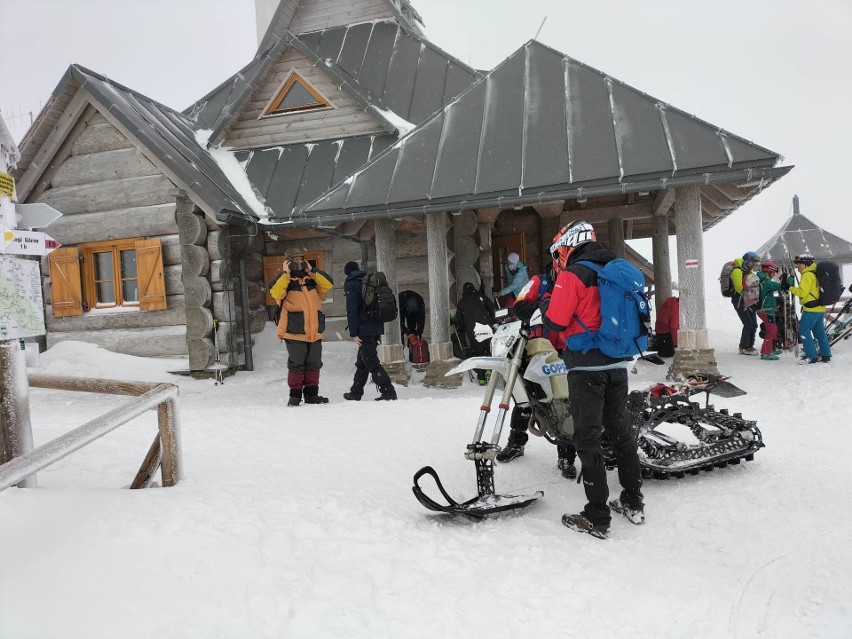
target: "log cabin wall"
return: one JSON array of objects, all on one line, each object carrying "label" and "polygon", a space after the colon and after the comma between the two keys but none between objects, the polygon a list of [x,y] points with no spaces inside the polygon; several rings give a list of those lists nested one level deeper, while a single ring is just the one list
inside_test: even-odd
[{"label": "log cabin wall", "polygon": [[[335,85],[331,78],[320,71],[306,58],[291,46],[273,67],[265,81],[253,94],[241,113],[225,135],[224,146],[238,149],[340,138],[372,133],[385,133],[378,122],[359,107],[355,101]],[[298,73],[332,104],[334,108],[283,114],[259,118],[293,70]]]},{"label": "log cabin wall", "polygon": [[43,286],[46,305],[47,346],[69,340],[91,342],[117,352],[143,356],[179,356],[187,354],[183,283],[181,275],[182,252],[175,216],[176,208],[174,185],[106,119],[90,107],[84,114],[29,197],[27,202],[43,202],[62,212],[64,216],[49,226],[48,233],[65,246],[108,240],[141,237],[161,240],[167,309],[159,311],[111,313],[105,310],[67,317],[54,317],[51,304],[51,283],[46,258],[43,263]]},{"label": "log cabin wall", "polygon": [[[349,240],[332,237],[303,237],[299,239],[286,239],[282,237],[277,241],[266,239],[266,256],[282,256],[291,248],[303,248],[309,251],[321,251],[323,255],[323,268],[333,279],[334,287],[322,309],[328,319],[324,340],[331,341],[350,339],[346,327],[346,311],[343,287],[346,278],[343,271],[345,264],[349,261],[357,261],[365,271],[375,268],[374,244],[370,242],[370,262],[365,270],[362,263],[360,243]],[[425,337],[429,339],[428,309],[429,305],[428,273],[425,229],[396,230],[397,297],[401,290],[414,290],[423,297],[427,307],[427,317]]]},{"label": "log cabin wall", "polygon": [[394,17],[393,13],[384,0],[302,0],[298,9],[290,25],[290,30],[295,33],[304,33],[337,26],[341,26],[355,23]]}]

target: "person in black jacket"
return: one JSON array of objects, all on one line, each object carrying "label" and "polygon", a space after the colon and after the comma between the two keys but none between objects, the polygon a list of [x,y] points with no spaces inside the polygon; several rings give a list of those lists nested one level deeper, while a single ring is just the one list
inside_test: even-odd
[{"label": "person in black jacket", "polygon": [[414,335],[421,339],[425,326],[425,303],[422,296],[413,290],[404,290],[399,293],[399,307],[401,331],[403,337]]},{"label": "person in black jacket", "polygon": [[389,376],[379,361],[377,350],[380,336],[384,334],[384,324],[367,318],[363,292],[363,279],[366,275],[353,260],[344,266],[346,277],[344,288],[349,333],[359,347],[355,366],[356,370],[350,391],[343,395],[346,400],[360,401],[369,375],[378,387],[380,394],[375,400],[397,400],[397,395]]},{"label": "person in black jacket", "polygon": [[[466,335],[470,356],[488,355],[490,351],[490,339],[479,343],[475,338],[475,325],[478,323],[490,326],[494,323],[495,315],[495,309],[492,301],[480,291],[478,291],[473,283],[468,282],[463,285],[463,294],[461,299],[458,303],[455,321],[458,330]],[[475,369],[481,386],[486,383],[486,371],[482,369]]]}]

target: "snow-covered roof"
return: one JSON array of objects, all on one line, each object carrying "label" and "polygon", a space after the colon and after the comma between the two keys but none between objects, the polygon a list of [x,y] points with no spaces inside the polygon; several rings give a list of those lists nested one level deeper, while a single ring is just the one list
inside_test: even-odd
[{"label": "snow-covered roof", "polygon": [[[653,190],[670,186],[724,182],[757,182],[762,189],[790,169],[776,168],[780,155],[685,113],[535,41],[530,41],[487,75],[373,161],[351,181],[340,186],[304,209],[304,216],[337,216],[365,211],[424,212],[499,205],[502,200],[514,204],[534,203],[567,197],[579,190],[591,196]],[[739,204],[729,202],[723,216]]]},{"label": "snow-covered roof", "polygon": [[818,260],[830,260],[840,263],[852,263],[852,243],[826,231],[798,211],[794,211],[793,215],[782,226],[757,252],[763,260],[771,261],[781,265],[791,266],[795,256],[808,253],[814,256]]},{"label": "snow-covered roof", "polygon": [[169,176],[185,189],[193,200],[213,217],[218,218],[227,211],[233,211],[244,217],[256,217],[257,213],[240,191],[234,187],[220,166],[196,139],[196,132],[191,121],[184,115],[143,95],[79,65],[71,65],[22,143],[23,157],[16,170],[16,175],[22,175],[53,127],[52,123],[66,108],[72,96],[82,89],[93,103],[116,120],[121,127],[150,154],[150,159],[161,165]]}]

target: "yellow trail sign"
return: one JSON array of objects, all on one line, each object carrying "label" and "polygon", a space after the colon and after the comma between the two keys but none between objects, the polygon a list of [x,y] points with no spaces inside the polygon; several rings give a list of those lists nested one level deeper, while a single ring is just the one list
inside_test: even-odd
[{"label": "yellow trail sign", "polygon": [[15,182],[12,176],[4,172],[0,172],[0,196],[6,196],[12,199],[15,191]]}]

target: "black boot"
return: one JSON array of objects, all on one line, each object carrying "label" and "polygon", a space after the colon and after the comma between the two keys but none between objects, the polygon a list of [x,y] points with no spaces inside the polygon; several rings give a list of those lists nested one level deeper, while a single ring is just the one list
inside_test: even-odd
[{"label": "black boot", "polygon": [[385,389],[380,391],[381,393],[379,397],[375,398],[375,401],[390,401],[397,400],[397,394],[393,386],[390,386]]},{"label": "black boot", "polygon": [[351,390],[343,395],[344,399],[351,401],[360,401],[363,393],[359,393],[353,390]]},{"label": "black boot", "polygon": [[318,395],[318,386],[305,386],[304,391],[304,399],[306,404],[325,404],[329,402],[328,398]]},{"label": "black boot", "polygon": [[576,457],[576,453],[572,444],[557,444],[558,456],[558,467],[560,470],[563,477],[567,479],[575,479],[577,476],[577,470],[574,463]]},{"label": "black boot", "polygon": [[510,433],[506,447],[501,450],[496,456],[497,461],[501,463],[506,463],[524,455],[524,447],[527,442],[529,437],[527,433],[523,431],[512,429]]},{"label": "black boot", "polygon": [[300,406],[302,399],[302,388],[290,388],[290,397],[287,406],[291,407]]}]

